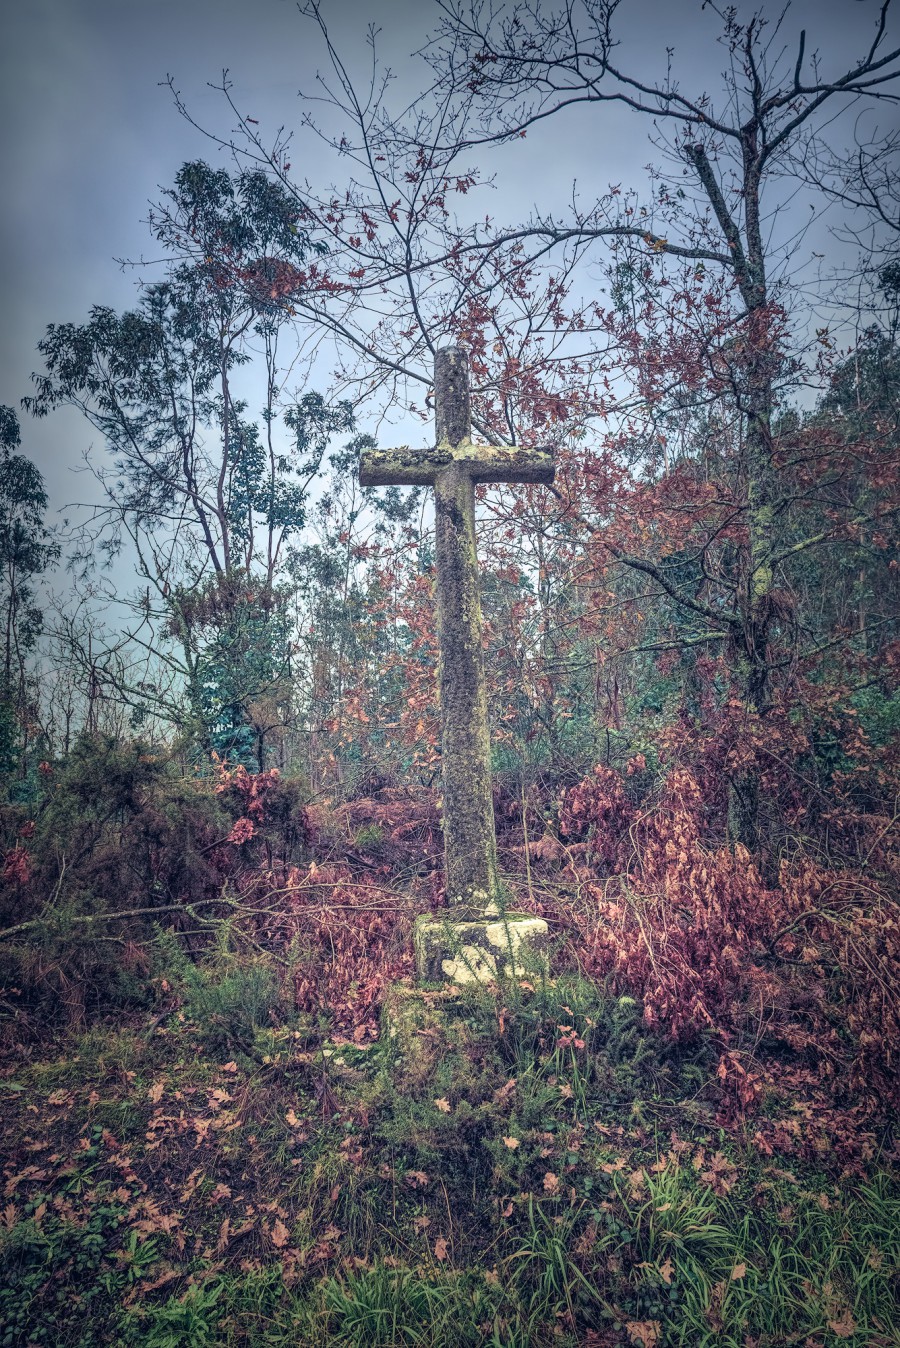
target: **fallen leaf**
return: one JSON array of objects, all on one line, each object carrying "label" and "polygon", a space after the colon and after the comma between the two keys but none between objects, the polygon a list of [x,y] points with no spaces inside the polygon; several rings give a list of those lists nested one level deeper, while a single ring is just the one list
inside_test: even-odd
[{"label": "fallen leaf", "polygon": [[169,1268],[150,1282],[141,1284],[141,1295],[158,1289],[174,1279],[183,1275],[181,1269]]},{"label": "fallen leaf", "polygon": [[412,1219],[412,1224],[415,1229],[419,1231],[423,1231],[429,1227],[431,1223],[431,1219],[426,1215],[420,1215]]},{"label": "fallen leaf", "polygon": [[272,1243],[278,1248],[282,1248],[287,1244],[289,1237],[289,1231],[286,1225],[280,1218],[276,1218],[272,1230],[271,1235]]},{"label": "fallen leaf", "polygon": [[434,1103],[438,1110],[443,1113],[451,1113],[451,1107],[448,1101],[444,1098],[436,1098]]},{"label": "fallen leaf", "polygon": [[202,1168],[195,1168],[189,1176],[181,1195],[181,1202],[184,1203],[191,1197],[201,1181],[204,1173]]},{"label": "fallen leaf", "polygon": [[559,1177],[552,1172],[547,1171],[544,1176],[543,1183],[544,1191],[549,1194],[557,1193],[559,1186]]},{"label": "fallen leaf", "polygon": [[643,1168],[638,1167],[628,1176],[629,1184],[632,1195],[639,1195],[646,1189],[646,1174]]},{"label": "fallen leaf", "polygon": [[674,1272],[674,1266],[670,1258],[667,1257],[663,1264],[659,1268],[660,1275],[666,1285],[671,1285]]},{"label": "fallen leaf", "polygon": [[448,1256],[448,1248],[446,1239],[442,1236],[437,1238],[434,1247],[434,1256],[440,1261],[444,1261]]},{"label": "fallen leaf", "polygon": [[509,1136],[511,1137],[504,1137],[503,1140],[504,1144],[508,1149],[513,1150],[517,1149],[520,1145],[519,1139]]},{"label": "fallen leaf", "polygon": [[158,1103],[164,1093],[165,1085],[165,1081],[161,1080],[154,1083],[149,1089],[147,1097],[152,1104]]},{"label": "fallen leaf", "polygon": [[654,1320],[626,1322],[626,1327],[631,1343],[641,1345],[645,1348],[652,1348],[659,1342],[660,1334],[660,1322]]},{"label": "fallen leaf", "polygon": [[739,1281],[746,1275],[747,1269],[746,1263],[742,1262],[736,1264],[731,1273],[731,1281]]},{"label": "fallen leaf", "polygon": [[855,1334],[857,1326],[848,1307],[841,1315],[839,1319],[828,1321],[828,1326],[837,1337],[843,1339],[850,1338]]}]

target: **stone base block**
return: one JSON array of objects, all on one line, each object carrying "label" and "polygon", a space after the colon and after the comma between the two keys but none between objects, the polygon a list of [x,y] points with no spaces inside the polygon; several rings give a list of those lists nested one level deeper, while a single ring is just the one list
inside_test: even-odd
[{"label": "stone base block", "polygon": [[[386,988],[381,1014],[381,1046],[388,1051],[393,1082],[398,1089],[414,1098],[427,1096],[439,1066],[451,1052],[468,1053],[476,1032],[467,1019],[458,988],[445,987],[429,990],[415,986],[411,979]],[[431,1089],[432,1096],[443,1092]]]},{"label": "stone base block", "polygon": [[548,928],[545,920],[526,913],[509,912],[502,915],[454,921],[452,915],[426,915],[417,919],[414,930],[414,944],[417,974],[420,980],[433,983],[450,982],[458,985],[474,983],[488,984],[503,979],[547,971]]}]

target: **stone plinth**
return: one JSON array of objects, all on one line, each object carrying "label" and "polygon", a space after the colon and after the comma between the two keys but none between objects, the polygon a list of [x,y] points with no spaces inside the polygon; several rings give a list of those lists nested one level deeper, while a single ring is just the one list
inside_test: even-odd
[{"label": "stone plinth", "polygon": [[449,982],[459,985],[475,983],[485,984],[547,971],[548,926],[545,920],[526,913],[514,912],[474,919],[455,920],[450,909],[447,916],[426,915],[417,919],[414,930],[414,944],[417,974],[420,980],[433,983]]}]

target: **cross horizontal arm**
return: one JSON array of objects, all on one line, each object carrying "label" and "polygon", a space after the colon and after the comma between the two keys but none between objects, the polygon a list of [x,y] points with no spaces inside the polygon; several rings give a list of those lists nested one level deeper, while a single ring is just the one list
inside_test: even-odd
[{"label": "cross horizontal arm", "polygon": [[482,445],[464,441],[454,448],[444,444],[432,449],[418,450],[405,446],[394,449],[368,450],[361,455],[360,484],[368,487],[398,485],[433,486],[438,473],[452,466],[476,483],[532,483],[551,484],[554,479],[554,467],[551,453],[549,449]]}]

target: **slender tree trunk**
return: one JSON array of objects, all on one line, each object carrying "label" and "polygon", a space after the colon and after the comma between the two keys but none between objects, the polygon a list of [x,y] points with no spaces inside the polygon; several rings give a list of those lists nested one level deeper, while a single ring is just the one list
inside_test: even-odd
[{"label": "slender tree trunk", "polygon": [[[769,648],[773,611],[772,596],[777,523],[776,511],[777,487],[772,448],[772,420],[776,371],[780,360],[768,294],[760,213],[761,160],[758,123],[753,119],[742,128],[744,235],[728,207],[703,145],[695,145],[687,149],[727,242],[731,255],[733,273],[746,308],[742,349],[738,349],[731,377],[746,426],[744,449],[747,539],[738,577],[738,614],[740,626],[738,672],[746,707],[763,716],[769,707],[771,666]],[[736,776],[730,784],[729,829],[732,840],[756,852],[760,845],[760,783],[755,766]]]},{"label": "slender tree trunk", "polygon": [[[747,475],[747,541],[739,582],[739,612],[742,636],[738,667],[746,707],[756,715],[765,715],[770,703],[771,660],[769,650],[772,620],[773,558],[776,552],[775,483],[771,436],[772,382],[767,349],[766,315],[764,310],[748,316],[749,357],[745,459]],[[730,784],[729,829],[732,840],[755,852],[761,847],[759,773],[755,766],[737,775]]]}]

